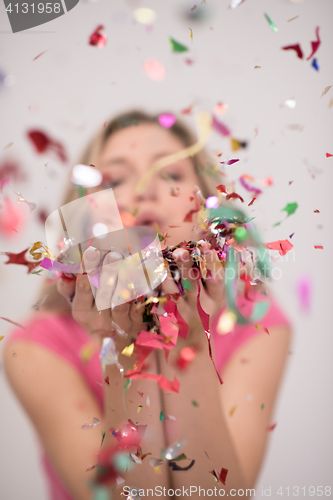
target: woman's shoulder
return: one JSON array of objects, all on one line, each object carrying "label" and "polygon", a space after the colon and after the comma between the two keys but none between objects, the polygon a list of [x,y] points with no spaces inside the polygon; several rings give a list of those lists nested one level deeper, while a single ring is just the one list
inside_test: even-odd
[{"label": "woman's shoulder", "polygon": [[85,343],[89,342],[89,334],[69,315],[51,313],[43,311],[31,315],[20,327],[17,327],[11,331],[5,343],[8,347],[11,343],[24,342],[35,343],[46,347],[69,361],[73,364],[78,364],[78,358],[80,350]]}]

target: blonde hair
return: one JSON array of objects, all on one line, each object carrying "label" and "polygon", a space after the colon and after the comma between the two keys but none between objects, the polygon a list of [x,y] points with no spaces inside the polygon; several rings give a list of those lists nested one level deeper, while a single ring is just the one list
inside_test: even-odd
[{"label": "blonde hair", "polygon": [[[118,115],[114,118],[96,134],[92,138],[77,161],[78,164],[88,165],[93,164],[98,168],[98,162],[102,151],[109,137],[113,134],[127,127],[139,125],[140,123],[149,124],[154,124],[161,126],[158,120],[159,114],[152,115],[140,110],[133,110]],[[221,181],[219,174],[215,167],[213,160],[204,149],[193,155],[192,159],[195,171],[199,179],[200,188],[203,196],[206,198],[211,195],[217,195],[216,187]],[[71,310],[67,302],[58,292],[56,286],[56,282],[50,285],[44,282],[40,297],[48,295],[42,307],[43,310],[53,311],[57,313],[70,313]],[[187,147],[192,145],[198,140],[194,134],[183,121],[177,118],[174,124],[167,130],[174,135]],[[72,183],[65,195],[62,206],[78,198],[79,194],[77,189]]]}]

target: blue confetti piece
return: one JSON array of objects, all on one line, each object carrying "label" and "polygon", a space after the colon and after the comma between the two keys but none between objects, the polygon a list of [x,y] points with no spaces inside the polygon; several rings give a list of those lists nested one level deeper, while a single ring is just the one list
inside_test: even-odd
[{"label": "blue confetti piece", "polygon": [[315,57],[312,61],[312,67],[313,67],[317,70],[315,71],[319,71],[319,68],[318,63],[316,58]]}]

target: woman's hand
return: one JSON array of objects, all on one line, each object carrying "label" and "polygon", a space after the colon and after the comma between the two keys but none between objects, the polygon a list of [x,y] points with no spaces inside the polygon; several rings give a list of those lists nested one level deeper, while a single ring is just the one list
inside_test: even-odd
[{"label": "woman's hand", "polygon": [[[140,301],[140,297],[133,303],[128,302],[117,306],[111,309],[112,298],[116,288],[118,279],[118,267],[117,263],[123,257],[119,254],[114,252],[106,255],[100,277],[99,286],[96,291],[96,300],[101,310],[97,309],[89,278],[87,274],[78,274],[76,280],[71,280],[62,279],[58,281],[57,288],[60,294],[63,295],[71,306],[73,318],[80,324],[86,328],[91,334],[98,334],[102,337],[110,335],[114,328],[112,328],[112,321],[127,333],[135,335],[140,331],[146,329],[147,324],[142,321],[143,306],[136,303]],[[87,272],[97,268],[100,261],[100,255],[98,250],[90,248],[84,252],[83,258],[84,268]]]},{"label": "woman's hand", "polygon": [[[217,255],[216,251],[211,249],[210,243],[203,241],[198,243],[202,254],[206,262],[207,275],[204,281],[205,287],[200,283],[200,304],[202,308],[211,318],[217,314],[226,304],[226,299],[224,287],[224,269]],[[185,248],[178,248],[173,253],[174,262],[177,266],[182,285],[185,290],[185,295],[177,300],[177,309],[186,322],[190,325],[193,320],[201,322],[197,307],[198,283],[199,271],[194,265],[191,255]],[[168,275],[162,286],[162,290],[166,293],[179,293],[179,290],[168,269]]]}]

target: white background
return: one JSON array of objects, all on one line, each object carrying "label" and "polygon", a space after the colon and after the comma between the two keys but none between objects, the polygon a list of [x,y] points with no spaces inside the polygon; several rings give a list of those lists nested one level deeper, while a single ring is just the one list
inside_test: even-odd
[{"label": "white background", "polygon": [[[134,107],[154,112],[170,111],[179,114],[181,110],[196,102],[195,111],[212,111],[219,101],[228,105],[228,112],[219,118],[231,129],[233,137],[249,142],[248,148],[233,154],[228,140],[213,132],[208,148],[223,151],[223,159],[238,157],[241,161],[227,168],[229,179],[235,181],[235,189],[250,201],[250,194],[241,189],[237,179],[244,173],[252,175],[260,187],[260,180],[268,176],[274,178],[274,185],[263,188],[265,193],[249,209],[266,242],[286,239],[293,232],[294,252],[276,264],[282,271],[282,278],[274,283],[274,289],[280,303],[294,324],[293,344],[274,419],[278,423],[271,435],[265,462],[257,486],[259,499],[262,486],[272,488],[272,498],[279,498],[275,491],[282,485],[285,497],[289,485],[291,497],[293,486],[332,486],[332,327],[331,212],[333,158],[326,158],[326,152],[333,153],[332,127],[333,105],[333,88],[321,98],[324,87],[333,84],[332,52],[333,48],[333,3],[329,0],[307,0],[297,3],[286,0],[247,0],[235,9],[228,8],[230,0],[208,0],[198,8],[207,14],[206,20],[199,22],[187,17],[196,1],[174,0],[99,0],[93,4],[82,0],[73,10],[52,22],[20,33],[12,34],[3,3],[0,7],[0,69],[4,75],[15,75],[15,85],[0,87],[0,166],[5,159],[18,161],[28,181],[11,181],[11,188],[50,213],[59,206],[65,190],[70,167],[92,134],[116,113]],[[37,439],[31,425],[11,393],[2,371],[0,371],[0,497],[4,500],[43,500],[47,498],[46,487],[38,461]],[[26,268],[19,266],[4,266],[5,257],[0,256],[1,315],[21,323],[26,318],[42,283],[42,277],[26,274]],[[65,166],[52,155],[36,155],[26,137],[26,131],[33,127],[40,128],[65,144],[70,160]],[[44,229],[34,211],[24,229],[13,239],[1,238],[0,251],[19,252],[36,241],[45,239]],[[142,68],[147,58],[158,58],[166,67],[166,77],[161,83],[150,80]],[[311,309],[305,312],[300,308],[296,282],[305,275],[312,281]],[[135,21],[131,12],[138,7],[150,7],[157,12],[156,22],[150,30]],[[109,39],[104,49],[90,46],[87,38],[101,22]],[[320,26],[321,45],[316,55],[320,71],[315,70],[308,60],[316,26]],[[275,228],[274,223],[285,218],[282,207],[296,201],[299,206],[295,214]],[[172,53],[168,41],[169,35],[190,48],[183,54]],[[298,59],[294,51],[282,51],[282,47],[300,42],[305,59]],[[264,16],[265,11],[278,26],[278,33],[272,30]],[[1,319],[0,334],[7,335],[12,327]],[[296,107],[292,110],[283,103],[290,98],[296,99]],[[7,186],[3,192],[15,200],[13,193]],[[195,129],[193,116],[185,119]],[[315,250],[313,245],[323,245],[325,250]],[[194,60],[192,65],[185,64],[186,57]],[[193,44],[190,38],[189,26],[193,31]]]}]

